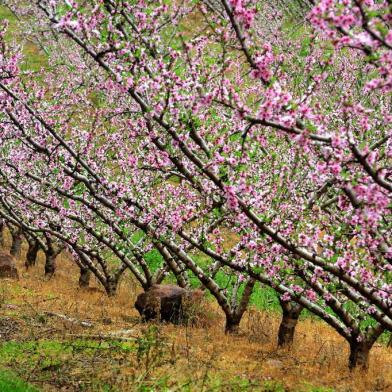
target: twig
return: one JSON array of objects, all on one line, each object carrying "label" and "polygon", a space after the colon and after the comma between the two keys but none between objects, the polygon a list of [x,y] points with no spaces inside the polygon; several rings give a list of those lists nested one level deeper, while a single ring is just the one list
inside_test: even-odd
[{"label": "twig", "polygon": [[134,341],[139,338],[135,336],[130,338],[122,337],[114,335],[105,335],[95,334],[97,335],[89,334],[67,334],[66,336],[74,338],[86,339],[97,340],[115,340],[125,342],[134,342]]},{"label": "twig", "polygon": [[87,328],[91,328],[94,327],[94,324],[90,322],[86,321],[79,320],[65,315],[51,312],[47,311],[45,311],[44,314],[51,317],[56,317],[67,321],[72,323],[81,325],[82,326]]}]

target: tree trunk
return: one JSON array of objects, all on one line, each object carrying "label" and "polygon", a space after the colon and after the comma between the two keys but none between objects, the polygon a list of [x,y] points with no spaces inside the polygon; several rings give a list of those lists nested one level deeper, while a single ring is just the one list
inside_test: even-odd
[{"label": "tree trunk", "polygon": [[5,247],[5,242],[4,233],[5,227],[5,223],[4,221],[0,219],[0,247],[3,248]]},{"label": "tree trunk", "polygon": [[283,348],[292,346],[294,338],[295,329],[298,321],[299,316],[303,308],[302,306],[292,302],[287,302],[280,300],[281,305],[283,313],[282,318],[279,329],[278,336],[278,346]]},{"label": "tree trunk", "polygon": [[80,268],[79,287],[84,288],[85,288],[89,287],[91,272],[89,268],[82,267]]},{"label": "tree trunk", "polygon": [[19,258],[21,253],[22,237],[22,230],[18,228],[18,229],[15,230],[11,230],[12,239],[12,243],[10,251],[10,254],[14,256],[15,257]]},{"label": "tree trunk", "polygon": [[26,254],[26,259],[25,263],[26,269],[27,269],[35,265],[37,260],[37,256],[40,248],[38,241],[34,240],[30,240],[28,241],[29,245],[28,250]]},{"label": "tree trunk", "polygon": [[351,341],[350,345],[349,368],[352,370],[358,368],[364,370],[368,370],[370,348],[371,348],[367,342],[363,342]]},{"label": "tree trunk", "polygon": [[160,284],[165,277],[165,273],[168,269],[172,271],[177,281],[178,286],[185,288],[189,286],[189,280],[187,275],[186,270],[180,261],[180,260],[174,258],[171,252],[166,248],[157,242],[155,245],[160,252],[163,257],[165,261],[166,265],[165,267],[160,269],[154,279],[153,284]]},{"label": "tree trunk", "polygon": [[59,255],[64,248],[64,246],[60,243],[55,242],[51,237],[52,236],[45,234],[46,240],[46,245],[45,254],[46,258],[45,263],[45,276],[50,279],[54,274],[56,270],[56,259],[58,255]]},{"label": "tree trunk", "polygon": [[239,329],[241,318],[234,317],[232,316],[226,315],[225,333],[228,334],[237,334],[239,333]]},{"label": "tree trunk", "polygon": [[117,290],[118,280],[110,278],[108,278],[104,287],[106,292],[109,297],[114,297],[116,294]]},{"label": "tree trunk", "polygon": [[45,260],[45,276],[50,279],[54,274],[56,270],[56,255],[49,251],[45,252],[46,259]]},{"label": "tree trunk", "polygon": [[249,303],[256,281],[252,278],[247,278],[244,290],[241,297],[239,302],[238,295],[238,291],[241,285],[242,281],[238,276],[237,280],[233,288],[231,306],[231,313],[226,312],[226,318],[225,333],[230,334],[238,334],[240,329],[240,323]]}]

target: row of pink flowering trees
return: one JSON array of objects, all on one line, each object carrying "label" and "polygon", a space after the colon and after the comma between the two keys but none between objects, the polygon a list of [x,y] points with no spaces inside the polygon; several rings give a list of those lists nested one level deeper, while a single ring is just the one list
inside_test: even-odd
[{"label": "row of pink flowering trees", "polygon": [[[21,53],[3,50],[1,60],[2,152],[0,166],[1,217],[29,232],[54,236],[77,254],[79,262],[91,269],[107,289],[128,268],[145,289],[171,272],[184,287],[191,272],[217,300],[226,316],[226,331],[236,331],[257,281],[274,288],[280,297],[284,315],[279,337],[282,343],[290,339],[303,306],[330,324],[350,345],[350,366],[367,366],[370,348],[385,329],[392,332],[391,235],[391,127],[390,102],[392,54],[391,11],[387,1],[319,1],[302,24],[299,33],[284,28],[260,1],[221,0],[219,10],[203,2],[177,2],[96,0],[91,2],[37,0],[29,10],[37,26],[42,24],[44,45],[54,33],[59,39],[50,47],[51,62],[41,78],[25,75],[17,68]],[[162,256],[162,265],[153,272],[143,256],[153,248]],[[234,285],[229,291],[219,286],[216,275],[219,271],[233,277]]]}]

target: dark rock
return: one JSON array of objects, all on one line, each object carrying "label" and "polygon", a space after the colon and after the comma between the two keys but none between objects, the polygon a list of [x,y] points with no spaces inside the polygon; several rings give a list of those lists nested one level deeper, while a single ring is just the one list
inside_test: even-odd
[{"label": "dark rock", "polygon": [[190,307],[187,305],[195,300],[202,298],[203,294],[200,290],[189,290],[173,285],[154,285],[149,289],[138,296],[136,301],[135,306],[144,320],[157,320],[171,322],[177,324],[189,320],[188,308]]},{"label": "dark rock", "polygon": [[9,278],[18,279],[18,272],[16,267],[16,263],[14,257],[8,254],[1,251],[0,252],[0,278]]}]

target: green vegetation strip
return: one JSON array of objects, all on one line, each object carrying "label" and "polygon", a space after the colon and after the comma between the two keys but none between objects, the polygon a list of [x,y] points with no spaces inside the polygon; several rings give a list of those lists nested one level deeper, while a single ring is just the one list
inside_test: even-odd
[{"label": "green vegetation strip", "polygon": [[22,380],[13,373],[7,370],[0,369],[0,391],[3,392],[38,392],[38,389],[28,384]]}]

